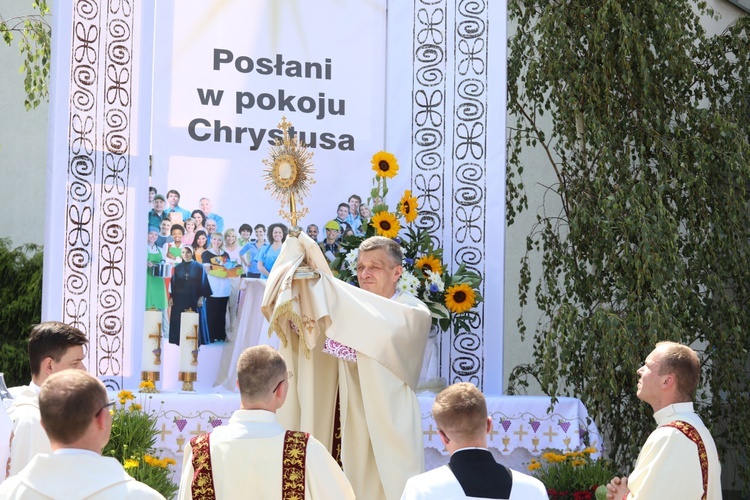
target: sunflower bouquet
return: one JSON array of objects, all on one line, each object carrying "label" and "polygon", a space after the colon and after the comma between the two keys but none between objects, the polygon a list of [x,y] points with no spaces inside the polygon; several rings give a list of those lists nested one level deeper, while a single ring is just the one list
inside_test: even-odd
[{"label": "sunflower bouquet", "polygon": [[173,498],[179,488],[171,479],[176,462],[172,457],[158,458],[154,456],[156,440],[158,433],[156,426],[156,414],[143,407],[143,395],[140,403],[135,402],[135,395],[130,390],[121,390],[118,395],[114,409],[110,410],[113,416],[110,440],[102,451],[102,455],[112,457],[120,461],[128,474],[137,480],[150,486],[167,498]]},{"label": "sunflower bouquet", "polygon": [[399,290],[411,293],[421,299],[430,309],[434,325],[446,332],[452,325],[455,331],[470,330],[470,321],[474,308],[482,299],[479,290],[482,278],[476,273],[469,270],[462,264],[451,274],[443,263],[443,249],[436,247],[428,231],[418,227],[418,201],[410,190],[405,190],[393,211],[389,210],[386,198],[388,191],[387,181],[397,175],[399,168],[395,155],[384,151],[374,154],[371,161],[375,173],[368,203],[372,208],[372,219],[363,222],[364,236],[346,236],[341,243],[341,251],[330,265],[340,279],[358,286],[356,271],[359,245],[364,239],[377,235],[393,239],[401,245],[404,255],[403,272],[397,284]]}]

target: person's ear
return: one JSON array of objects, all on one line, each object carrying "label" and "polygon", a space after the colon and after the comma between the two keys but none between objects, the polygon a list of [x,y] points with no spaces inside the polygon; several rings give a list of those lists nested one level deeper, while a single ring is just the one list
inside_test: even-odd
[{"label": "person's ear", "polygon": [[674,387],[676,384],[676,378],[674,374],[667,374],[663,379],[662,384],[662,388],[666,390],[666,389],[670,389]]},{"label": "person's ear", "polygon": [[47,375],[48,376],[52,374],[53,364],[54,361],[52,357],[46,357],[42,362],[41,367],[41,371]]},{"label": "person's ear", "polygon": [[397,265],[394,269],[395,281],[396,282],[398,281],[403,272],[403,268],[401,265]]},{"label": "person's ear", "polygon": [[287,396],[290,383],[288,377],[285,382],[282,382],[278,389],[274,394],[276,399],[276,407],[277,409],[282,407],[285,401]]},{"label": "person's ear", "polygon": [[444,446],[447,447],[448,443],[450,443],[450,439],[442,430],[438,429],[438,434]]},{"label": "person's ear", "polygon": [[489,434],[492,432],[493,428],[493,426],[492,417],[488,416],[487,419],[487,423],[486,421],[487,426],[486,433]]}]

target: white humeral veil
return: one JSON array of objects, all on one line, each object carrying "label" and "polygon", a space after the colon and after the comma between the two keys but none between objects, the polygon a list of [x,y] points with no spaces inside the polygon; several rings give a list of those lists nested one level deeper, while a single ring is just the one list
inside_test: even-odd
[{"label": "white humeral veil", "polygon": [[[401,294],[397,300],[386,299],[343,282],[333,276],[317,244],[303,233],[296,238],[288,238],[269,278],[262,308],[274,332],[280,337],[282,354],[295,375],[285,404],[279,412],[279,421],[286,427],[310,432],[327,446],[331,447],[337,391],[340,396],[341,420],[341,456],[343,467],[358,497],[381,498],[399,498],[407,479],[423,470],[423,453],[420,409],[415,395],[431,321],[429,310],[421,301],[408,294]],[[321,352],[325,336],[357,350],[357,363],[351,363]],[[319,272],[319,278],[293,280],[295,270],[304,263]]]}]

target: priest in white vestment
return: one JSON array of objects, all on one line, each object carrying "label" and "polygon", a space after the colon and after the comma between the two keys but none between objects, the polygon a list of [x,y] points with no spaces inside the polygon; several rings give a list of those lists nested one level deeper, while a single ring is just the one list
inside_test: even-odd
[{"label": "priest in white vestment", "polygon": [[[395,241],[381,237],[368,238],[359,248],[357,275],[361,289],[334,278],[317,244],[305,234],[288,238],[269,278],[262,309],[282,343],[280,350],[296,377],[290,391],[289,400],[279,413],[279,421],[289,428],[298,428],[312,433],[338,456],[358,498],[375,499],[399,499],[408,478],[423,471],[424,464],[420,408],[415,393],[431,322],[429,308],[409,293],[397,293],[396,285],[402,272],[402,249]],[[295,278],[295,272],[304,263],[320,274],[310,279]]]},{"label": "priest in white vestment", "polygon": [[85,370],[83,363],[84,352],[83,347],[88,341],[84,334],[76,328],[57,321],[39,323],[30,331],[28,349],[32,378],[28,386],[17,387],[9,389],[15,398],[7,413],[13,424],[8,471],[10,476],[15,475],[28,464],[36,454],[52,452],[50,442],[41,424],[38,399],[41,385],[50,375],[66,369],[76,369]]},{"label": "priest in white vestment", "polygon": [[716,447],[711,434],[693,408],[693,400],[700,378],[700,361],[696,353],[690,347],[672,342],[660,342],[648,356],[643,366],[638,369],[639,379],[637,397],[652,406],[658,429],[653,431],[640,451],[635,467],[628,477],[615,477],[608,485],[608,498],[616,500],[642,500],[667,498],[721,500],[721,468]]},{"label": "priest in white vestment", "polygon": [[222,499],[247,498],[294,498],[347,500],[355,497],[346,476],[324,446],[312,436],[300,436],[301,433],[290,433],[276,421],[276,412],[285,402],[290,382],[286,364],[280,354],[270,346],[260,345],[245,349],[237,361],[237,383],[241,396],[241,408],[234,413],[227,425],[216,428],[211,433],[192,440],[185,448],[179,495],[179,499],[203,498],[210,497]]},{"label": "priest in white vestment", "polygon": [[53,452],[49,454],[38,454],[17,474],[0,484],[0,498],[9,500],[64,499],[84,498],[92,500],[117,499],[165,499],[162,495],[128,475],[120,463],[114,458],[101,456],[101,451],[109,440],[113,417],[108,411],[113,402],[108,401],[106,387],[95,377],[81,370],[64,370],[49,377],[42,387],[39,396],[39,406],[42,423],[49,437]]}]

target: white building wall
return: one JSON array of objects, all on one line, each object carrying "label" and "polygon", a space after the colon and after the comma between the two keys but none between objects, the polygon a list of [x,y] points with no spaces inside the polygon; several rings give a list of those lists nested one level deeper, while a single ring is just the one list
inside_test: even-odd
[{"label": "white building wall", "polygon": [[[46,148],[48,102],[43,102],[38,108],[27,112],[24,105],[25,93],[23,83],[24,75],[18,71],[23,62],[14,39],[12,48],[0,40],[0,177],[0,197],[5,207],[0,222],[0,237],[10,237],[13,246],[29,243],[42,244],[44,239],[44,223],[47,147]],[[30,2],[26,0],[3,0],[0,4],[0,15],[7,19],[31,12]]]}]

